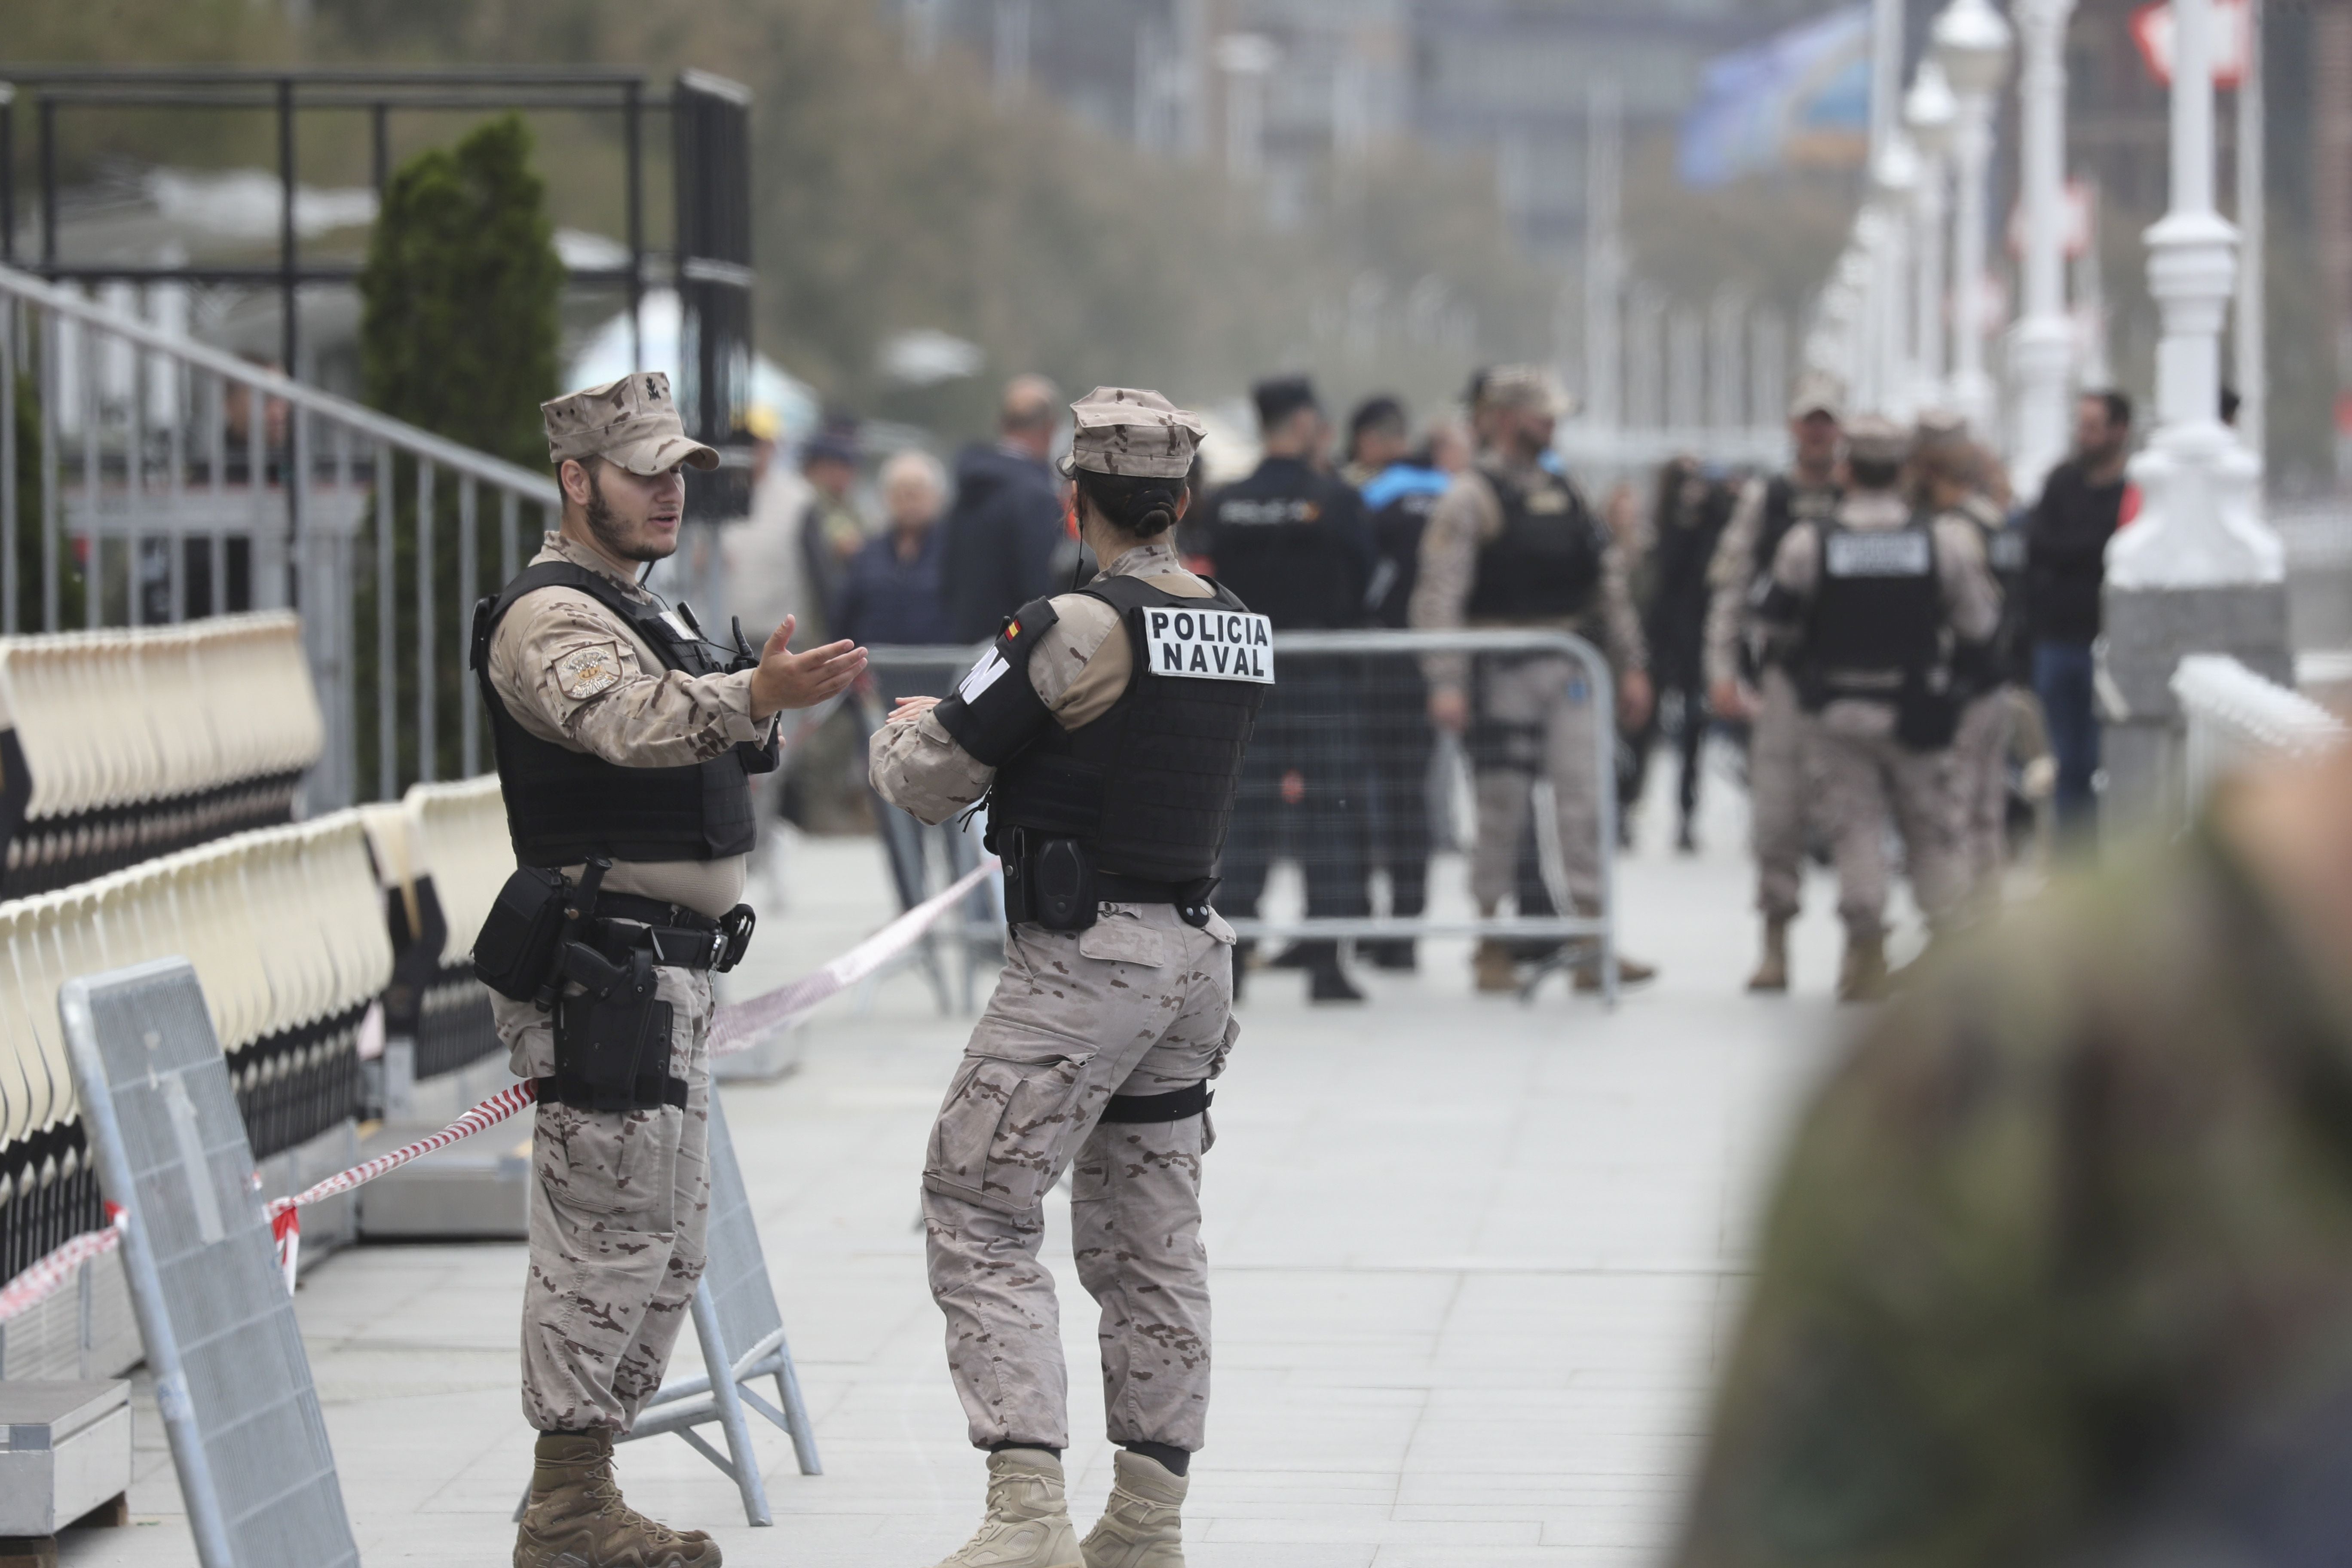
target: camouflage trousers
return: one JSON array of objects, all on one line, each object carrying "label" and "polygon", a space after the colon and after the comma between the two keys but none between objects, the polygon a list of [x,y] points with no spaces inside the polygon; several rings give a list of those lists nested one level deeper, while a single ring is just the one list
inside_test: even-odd
[{"label": "camouflage trousers", "polygon": [[1807,773],[1806,743],[1811,721],[1800,705],[1793,680],[1783,667],[1774,664],[1764,667],[1757,684],[1758,703],[1750,723],[1748,766],[1751,812],[1750,843],[1757,868],[1757,910],[1768,920],[1791,920],[1800,912],[1808,837],[1808,805],[1812,794]]},{"label": "camouflage trousers", "polygon": [[1997,906],[2007,858],[2008,766],[2016,715],[2011,692],[2005,688],[1977,697],[1963,709],[1955,740],[1956,826],[1965,900],[1987,911]]},{"label": "camouflage trousers", "polygon": [[1098,1338],[1109,1438],[1115,1442],[1158,1441],[1192,1452],[1202,1445],[1210,1380],[1210,1321],[1205,1254],[1200,1237],[1202,1158],[1214,1140],[1206,1112],[1171,1121],[1103,1121],[1111,1096],[1161,1096],[1217,1076],[1238,1030],[1231,1015],[1232,931],[1218,918],[1203,931],[1181,923],[1171,907],[1118,904],[1086,932],[1053,932],[1024,923],[1007,933],[1005,968],[948,1089],[928,1145],[922,1195],[930,1289],[945,1317],[948,1362],[975,1446],[1068,1447],[1067,1385],[1052,1274],[1039,1260],[1045,1194],[1071,1164],[1073,1242],[1079,1279],[1099,1307]]},{"label": "camouflage trousers", "polygon": [[[1815,792],[1832,835],[1840,890],[1839,912],[1852,940],[1883,938],[1890,875],[1886,841],[1890,821],[1900,835],[1916,902],[1933,929],[1941,930],[1956,916],[1966,883],[1958,832],[1956,752],[1949,747],[1929,752],[1912,751],[1892,736],[1892,710],[1864,703],[1832,703],[1813,729],[1807,746]],[[1857,710],[1868,716],[1851,721]]]},{"label": "camouflage trousers", "polygon": [[[713,996],[707,973],[664,966],[656,970],[659,1000],[670,1004],[673,1016],[669,1073],[688,1084],[688,1106],[600,1114],[566,1105],[541,1105],[536,1112],[529,1225],[529,1265],[521,1323],[522,1407],[534,1429],[625,1433],[660,1383],[704,1267],[709,1188],[708,1149],[710,1085],[706,1045]],[[517,1076],[540,1079],[554,1071],[552,1022],[530,1005],[496,996],[493,1012]]]},{"label": "camouflage trousers", "polygon": [[1584,666],[1561,655],[1481,662],[1475,718],[1472,733],[1476,830],[1471,869],[1472,894],[1483,913],[1492,913],[1515,885],[1521,847],[1532,808],[1532,788],[1538,776],[1549,782],[1565,877],[1572,901],[1581,910],[1599,908],[1601,882],[1600,802],[1604,781],[1598,763],[1596,727],[1601,721]]}]

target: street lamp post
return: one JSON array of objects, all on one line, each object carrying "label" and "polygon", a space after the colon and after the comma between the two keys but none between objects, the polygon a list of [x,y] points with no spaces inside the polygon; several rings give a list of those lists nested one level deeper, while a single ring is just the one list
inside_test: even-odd
[{"label": "street lamp post", "polygon": [[1912,237],[1910,218],[1920,175],[1920,161],[1906,137],[1899,132],[1891,135],[1874,162],[1873,175],[1882,212],[1874,251],[1874,293],[1876,299],[1879,322],[1877,336],[1879,406],[1897,419],[1906,419],[1916,412],[1916,374],[1911,342],[1913,320],[1907,304],[1912,282],[1909,247]]},{"label": "street lamp post", "polygon": [[1988,0],[1951,0],[1932,26],[1933,46],[1957,99],[1958,117],[1955,138],[1958,195],[1954,247],[1956,324],[1952,395],[1957,409],[1981,433],[1988,428],[1993,413],[1994,389],[1984,367],[1984,302],[1992,123],[1995,100],[2008,71],[2012,44],[2011,28]]},{"label": "street lamp post", "polygon": [[1941,67],[1931,57],[1922,61],[1905,103],[1905,122],[1920,159],[1919,179],[1915,195],[1916,263],[1914,348],[1918,403],[1923,406],[1937,405],[1946,398],[1946,251],[1948,239],[1948,154],[1958,117],[1958,105]]},{"label": "street lamp post", "polygon": [[2144,498],[2138,520],[2112,538],[2106,549],[2101,665],[2108,796],[2102,813],[2107,824],[2145,825],[2169,814],[2180,772],[2181,721],[2168,684],[2182,655],[2225,652],[2282,684],[2294,681],[2282,542],[2259,516],[2259,463],[2219,419],[2221,331],[2233,289],[2238,234],[2214,208],[2214,9],[2211,0],[2173,0],[2175,37],[2171,89],[2169,211],[2147,234],[2149,289],[2161,311],[2158,396],[2159,427],[2130,468]]},{"label": "street lamp post", "polygon": [[2068,442],[2067,395],[2073,365],[2073,330],[2064,311],[2063,155],[2066,82],[2063,45],[2075,0],[2017,0],[2016,15],[2024,47],[2021,84],[2021,179],[2024,205],[2022,274],[2023,313],[2011,337],[2010,363],[2013,389],[2014,436],[2011,445],[2011,478],[2020,494],[2037,496],[2047,474],[2065,454]]}]

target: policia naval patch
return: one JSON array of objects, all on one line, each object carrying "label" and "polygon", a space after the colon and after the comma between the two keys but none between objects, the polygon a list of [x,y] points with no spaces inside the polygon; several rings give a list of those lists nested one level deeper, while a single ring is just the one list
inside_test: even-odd
[{"label": "policia naval patch", "polygon": [[1197,611],[1153,606],[1143,610],[1147,667],[1152,675],[1275,684],[1271,621],[1264,615],[1211,607]]}]

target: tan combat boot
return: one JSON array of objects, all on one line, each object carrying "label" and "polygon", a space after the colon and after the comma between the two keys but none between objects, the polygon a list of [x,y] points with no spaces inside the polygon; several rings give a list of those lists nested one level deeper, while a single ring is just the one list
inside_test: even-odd
[{"label": "tan combat boot", "polygon": [[1837,993],[1839,1002],[1867,1002],[1884,999],[1889,988],[1883,937],[1862,938],[1850,937],[1843,962]]},{"label": "tan combat boot", "polygon": [[1115,1456],[1115,1483],[1099,1522],[1080,1545],[1086,1568],[1183,1568],[1180,1509],[1188,1489],[1188,1478],[1177,1476],[1148,1456],[1121,1449]]},{"label": "tan combat boot", "polygon": [[1081,1568],[1082,1560],[1066,1507],[1063,1468],[1057,1455],[1044,1449],[1011,1448],[990,1454],[985,1520],[968,1543],[938,1564],[938,1568]]},{"label": "tan combat boot", "polygon": [[[1654,981],[1658,972],[1655,966],[1620,953],[1616,960],[1620,988],[1640,985]],[[1601,989],[1601,962],[1595,957],[1578,963],[1574,973],[1575,990],[1584,993],[1599,993]]]},{"label": "tan combat boot", "polygon": [[1762,953],[1759,965],[1747,983],[1747,990],[1752,993],[1785,993],[1789,987],[1788,941],[1788,920],[1776,918],[1766,921]]},{"label": "tan combat boot", "polygon": [[514,1568],[720,1568],[721,1549],[704,1531],[675,1532],[630,1509],[624,1501],[612,1469],[612,1441],[608,1433],[582,1436],[542,1434],[536,1444],[534,1477],[513,1553]]},{"label": "tan combat boot", "polygon": [[1480,941],[1474,954],[1475,988],[1481,993],[1513,993],[1519,987],[1516,965],[1507,943],[1496,938],[1485,938]]}]

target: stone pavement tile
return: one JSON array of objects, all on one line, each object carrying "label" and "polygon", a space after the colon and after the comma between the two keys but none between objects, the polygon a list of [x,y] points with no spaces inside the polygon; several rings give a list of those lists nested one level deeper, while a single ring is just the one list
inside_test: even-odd
[{"label": "stone pavement tile", "polygon": [[1386,1519],[1362,1525],[1296,1517],[1285,1520],[1240,1520],[1222,1517],[1210,1519],[1199,1527],[1200,1539],[1209,1542],[1368,1542],[1374,1544],[1451,1544],[1466,1548],[1539,1545],[1543,1528],[1540,1520],[1420,1521]]},{"label": "stone pavement tile", "polygon": [[1291,1542],[1209,1542],[1187,1540],[1186,1557],[1191,1568],[1370,1568],[1377,1548],[1368,1543],[1314,1544]]},{"label": "stone pavement tile", "polygon": [[1496,1546],[1436,1542],[1384,1542],[1373,1557],[1373,1568],[1616,1568],[1617,1563],[1630,1566],[1643,1559],[1644,1552],[1635,1549],[1550,1547],[1537,1542],[1507,1546]]}]

